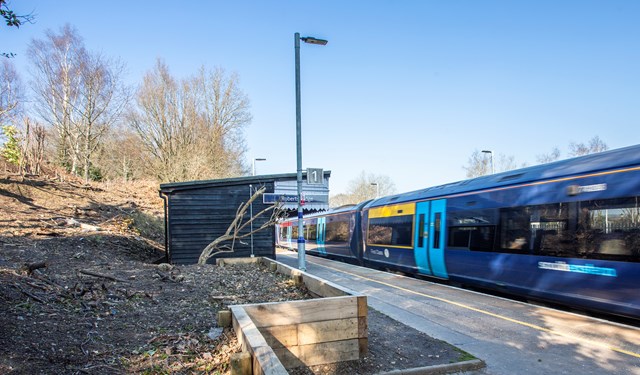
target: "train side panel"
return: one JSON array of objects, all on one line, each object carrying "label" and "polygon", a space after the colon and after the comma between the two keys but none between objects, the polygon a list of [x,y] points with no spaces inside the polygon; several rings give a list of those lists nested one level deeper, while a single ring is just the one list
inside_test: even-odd
[{"label": "train side panel", "polygon": [[640,295],[638,291],[640,280],[640,199],[637,195],[640,190],[640,173],[636,171],[612,171],[595,175],[480,193],[449,199],[447,230],[447,244],[446,263],[451,279],[465,284],[482,287],[585,309],[640,318]]},{"label": "train side panel", "polygon": [[413,245],[416,206],[414,201],[406,203],[386,205],[365,209],[363,215],[363,236],[364,244],[362,257],[365,263],[373,267],[395,269],[413,273],[418,272]]},{"label": "train side panel", "polygon": [[[343,237],[343,230],[331,234],[330,222],[336,228],[344,228],[346,221],[345,212],[316,215],[315,221],[306,222],[305,233],[310,236],[308,240],[310,253],[352,262],[359,261],[369,266],[452,280],[469,286],[480,287],[584,309],[640,319],[640,171],[640,145],[625,149],[484,177],[382,198],[361,204],[348,213],[348,240]],[[298,229],[294,226],[281,234],[279,241],[287,246],[296,245],[287,238],[296,235]]]},{"label": "train side panel", "polygon": [[[305,242],[305,250],[308,254],[356,263],[360,263],[360,245],[360,233],[355,229],[359,222],[359,211],[355,210],[344,211],[337,213],[329,212],[320,214],[316,214],[312,217],[304,218],[303,222]],[[290,219],[283,222],[278,225],[279,231],[284,234],[278,237],[278,245],[291,250],[297,250],[297,244],[292,243],[291,238],[297,236],[297,219]],[[284,228],[291,228],[288,232],[284,232]]]}]

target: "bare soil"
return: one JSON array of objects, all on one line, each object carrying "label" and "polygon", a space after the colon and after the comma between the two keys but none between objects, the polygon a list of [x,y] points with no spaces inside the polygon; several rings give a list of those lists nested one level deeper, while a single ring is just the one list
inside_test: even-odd
[{"label": "bare soil", "polygon": [[[241,349],[232,329],[216,327],[217,312],[228,305],[312,298],[305,289],[296,287],[289,279],[258,266],[175,266],[157,263],[163,256],[163,208],[156,183],[98,184],[87,185],[73,180],[6,175],[0,178],[0,373],[23,374],[105,374],[138,373],[147,374],[192,373],[227,374],[230,355]],[[371,309],[369,316],[369,353],[363,360],[291,370],[296,374],[372,374],[386,371],[454,362],[469,359],[468,355],[447,344],[405,326]]]}]

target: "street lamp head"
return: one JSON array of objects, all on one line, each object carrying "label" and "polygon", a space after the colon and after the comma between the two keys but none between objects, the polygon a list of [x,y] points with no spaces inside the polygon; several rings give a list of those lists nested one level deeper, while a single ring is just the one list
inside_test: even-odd
[{"label": "street lamp head", "polygon": [[256,158],[253,160],[258,161],[265,161],[268,159],[264,158]]},{"label": "street lamp head", "polygon": [[482,153],[490,153],[491,155],[492,151],[488,150],[482,150]]},{"label": "street lamp head", "polygon": [[310,44],[325,45],[329,42],[327,40],[319,39],[312,37],[301,37],[300,40],[302,40],[304,42]]}]

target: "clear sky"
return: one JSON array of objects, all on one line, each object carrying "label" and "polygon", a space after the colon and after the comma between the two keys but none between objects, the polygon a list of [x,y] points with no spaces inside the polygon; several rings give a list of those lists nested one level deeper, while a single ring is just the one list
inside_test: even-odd
[{"label": "clear sky", "polygon": [[292,173],[296,171],[294,65],[294,33],[330,40],[327,46],[301,44],[303,166],[331,170],[330,194],[340,193],[362,171],[390,177],[400,192],[464,179],[466,162],[474,150],[492,150],[495,155],[514,156],[517,163],[535,164],[536,156],[559,146],[565,157],[570,142],[585,142],[597,135],[612,149],[640,143],[640,0],[514,1],[451,0],[423,1],[164,1],[10,0],[10,7],[18,13],[34,12],[36,23],[16,29],[0,29],[0,50],[18,54],[14,61],[27,83],[26,46],[32,38],[42,38],[46,29],[57,30],[67,22],[77,28],[88,49],[122,59],[128,66],[127,82],[136,86],[158,57],[164,59],[174,76],[185,77],[195,73],[200,66],[223,68],[239,75],[241,89],[250,97],[253,120],[246,132],[248,146],[247,165],[257,156],[268,160],[256,163],[257,174]]}]

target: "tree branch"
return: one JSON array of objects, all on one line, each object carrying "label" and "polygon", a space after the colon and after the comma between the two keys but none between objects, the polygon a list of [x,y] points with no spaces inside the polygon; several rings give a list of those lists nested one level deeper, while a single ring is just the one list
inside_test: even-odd
[{"label": "tree branch", "polygon": [[[206,264],[208,260],[212,257],[222,253],[230,253],[234,252],[234,247],[236,241],[250,236],[255,233],[274,225],[283,215],[284,211],[281,206],[271,206],[262,210],[246,221],[244,221],[245,214],[248,209],[255,200],[264,193],[267,188],[263,186],[254,193],[247,202],[241,203],[236,212],[236,215],[224,234],[215,239],[203,249],[199,258],[198,264]],[[242,230],[269,211],[272,211],[270,218],[258,228],[247,233],[239,234]],[[231,240],[231,245],[223,244]]]}]

